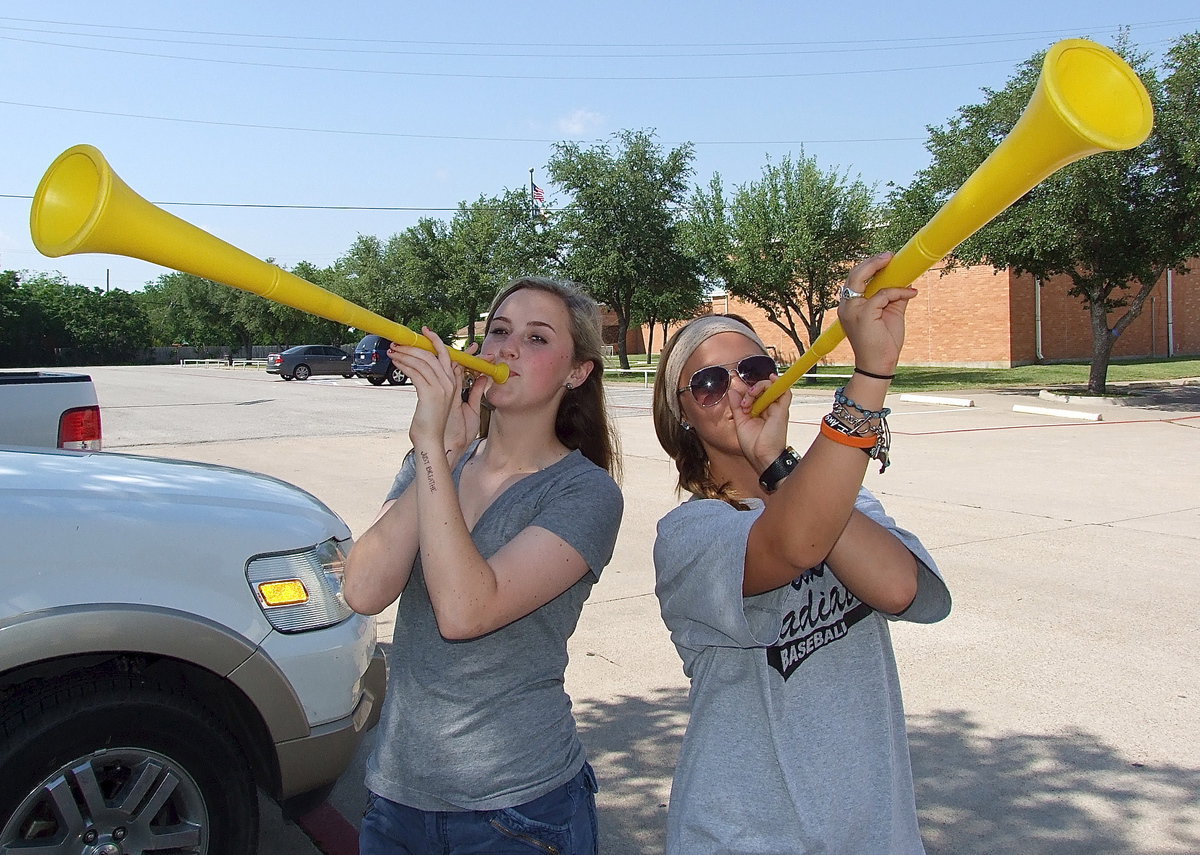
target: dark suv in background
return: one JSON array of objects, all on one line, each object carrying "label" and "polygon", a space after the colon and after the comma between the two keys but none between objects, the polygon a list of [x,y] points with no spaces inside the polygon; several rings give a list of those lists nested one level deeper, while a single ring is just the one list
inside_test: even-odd
[{"label": "dark suv in background", "polygon": [[352,367],[354,376],[367,379],[372,385],[381,386],[385,381],[393,385],[402,385],[408,383],[408,378],[399,368],[393,365],[386,354],[391,342],[380,336],[371,334],[366,336],[356,345]]}]

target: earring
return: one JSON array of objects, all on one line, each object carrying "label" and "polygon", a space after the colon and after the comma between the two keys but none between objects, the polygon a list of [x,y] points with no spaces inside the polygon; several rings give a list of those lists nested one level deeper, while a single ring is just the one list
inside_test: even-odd
[{"label": "earring", "polygon": [[683,430],[688,431],[692,430],[692,426],[687,421],[681,421],[680,423]]},{"label": "earring", "polygon": [[565,388],[569,391],[573,389],[573,384],[569,382],[565,384]]}]

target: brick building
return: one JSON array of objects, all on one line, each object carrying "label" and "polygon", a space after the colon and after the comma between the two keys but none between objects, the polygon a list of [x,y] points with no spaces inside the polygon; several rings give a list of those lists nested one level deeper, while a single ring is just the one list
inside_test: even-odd
[{"label": "brick building", "polygon": [[[1092,350],[1090,315],[1080,299],[1067,296],[1071,281],[1063,275],[1039,284],[1032,276],[994,270],[991,266],[974,266],[943,273],[938,269],[926,272],[914,283],[920,293],[908,308],[903,364],[978,367],[1010,367],[1042,361],[1090,360]],[[1200,259],[1191,260],[1192,272],[1162,277],[1148,297],[1142,313],[1113,347],[1113,358],[1200,355]],[[733,312],[746,318],[782,362],[794,362],[798,357],[794,343],[778,328],[769,322],[761,309],[721,293],[712,298],[712,312]],[[832,364],[849,364],[853,355],[844,341],[835,348],[826,361]],[[653,350],[659,352],[663,343],[661,328],[655,330]],[[826,314],[827,325],[836,318],[836,310]],[[648,330],[642,329],[643,340],[648,340]]]}]

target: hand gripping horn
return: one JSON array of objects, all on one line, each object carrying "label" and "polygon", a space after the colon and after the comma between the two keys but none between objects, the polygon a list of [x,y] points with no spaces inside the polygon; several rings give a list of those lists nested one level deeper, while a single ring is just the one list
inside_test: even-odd
[{"label": "hand gripping horn", "polygon": [[[123,182],[96,147],[80,144],[65,151],[52,163],[39,183],[32,206],[30,222],[33,243],[47,257],[93,252],[137,258],[247,291],[288,306],[377,335],[401,345],[415,346],[434,352],[433,344],[424,336],[247,253],[146,201]],[[494,364],[456,349],[449,349],[452,360],[503,383],[509,375],[508,365]]]},{"label": "hand gripping horn", "polygon": [[[958,245],[1056,170],[1093,153],[1131,149],[1146,140],[1152,128],[1153,112],[1148,93],[1133,69],[1112,50],[1083,38],[1058,41],[1047,51],[1034,93],[1014,128],[946,203],[894,256],[866,287],[867,296],[887,287],[906,287]],[[841,324],[836,321],[815,340],[807,352],[757,398],[750,411],[757,416],[826,355],[845,337]]]}]

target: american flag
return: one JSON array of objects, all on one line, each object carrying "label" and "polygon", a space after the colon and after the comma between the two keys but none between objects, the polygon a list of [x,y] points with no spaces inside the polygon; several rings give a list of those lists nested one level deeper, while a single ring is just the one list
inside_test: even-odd
[{"label": "american flag", "polygon": [[545,195],[543,189],[532,183],[532,194],[535,201],[540,203],[545,201]]}]

